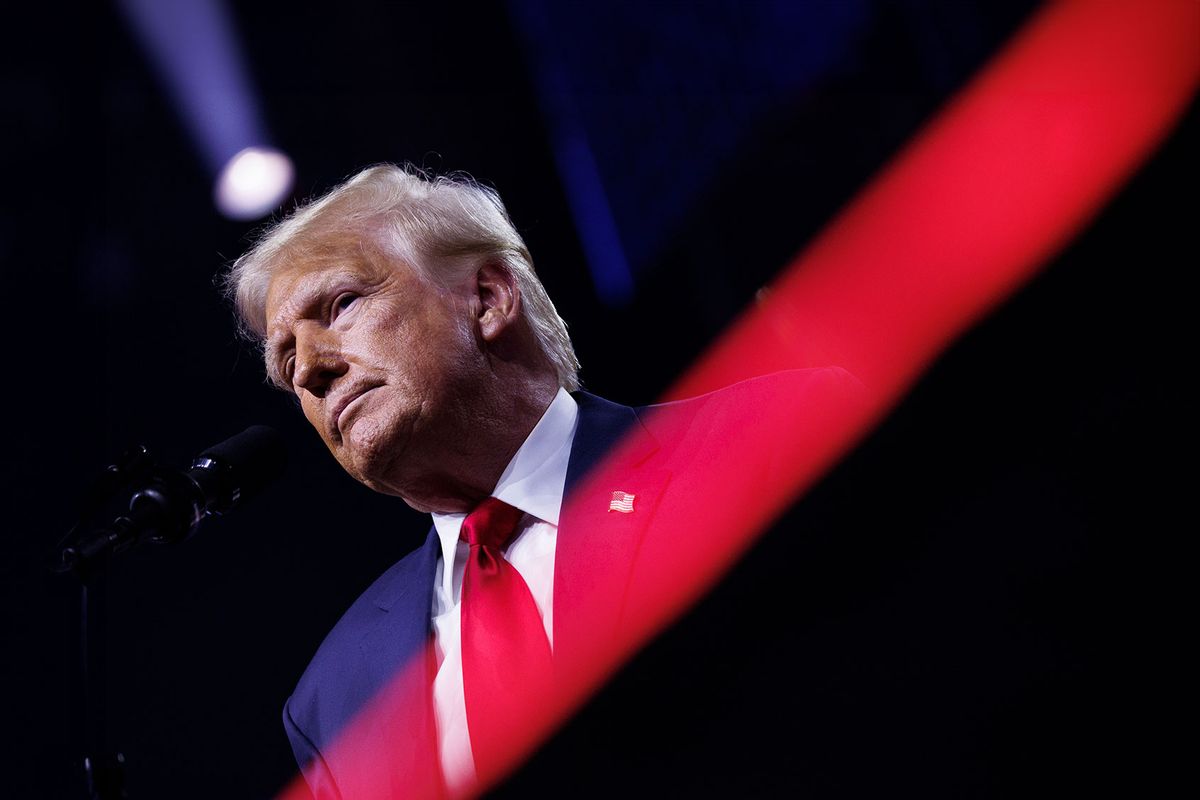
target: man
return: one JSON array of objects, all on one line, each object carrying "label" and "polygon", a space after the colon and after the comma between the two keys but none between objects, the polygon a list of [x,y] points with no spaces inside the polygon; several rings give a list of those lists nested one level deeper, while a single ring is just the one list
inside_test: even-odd
[{"label": "man", "polygon": [[[297,395],[302,411],[340,464],[358,481],[433,515],[433,528],[424,546],[397,564],[361,596],[325,640],[284,711],[285,726],[314,795],[335,797],[448,791],[456,796],[501,776],[521,748],[506,745],[513,727],[553,679],[549,658],[584,675],[613,635],[633,648],[692,593],[691,584],[721,569],[745,544],[737,530],[761,513],[712,506],[705,498],[751,496],[772,474],[805,472],[794,460],[814,431],[830,422],[817,400],[848,397],[853,383],[840,370],[806,371],[765,382],[756,381],[660,412],[637,411],[578,392],[577,363],[566,329],[533,271],[531,258],[495,193],[465,180],[426,177],[391,166],[371,167],[276,225],[234,265],[229,283],[246,330],[263,342],[266,369],[274,384]],[[773,435],[790,426],[794,448],[754,439],[756,429]],[[728,471],[706,469],[719,452],[728,457]],[[687,539],[710,523],[720,535]],[[383,703],[387,724],[364,712]],[[795,412],[810,399],[815,410],[807,416]],[[501,538],[487,539],[497,523],[506,530]],[[688,584],[671,596],[662,589]]]}]

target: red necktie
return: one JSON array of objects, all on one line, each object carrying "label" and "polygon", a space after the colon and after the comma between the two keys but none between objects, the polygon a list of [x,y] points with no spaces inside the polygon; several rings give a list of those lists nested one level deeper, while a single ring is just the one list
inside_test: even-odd
[{"label": "red necktie", "polygon": [[478,777],[487,783],[500,777],[505,759],[509,727],[529,710],[526,705],[551,679],[551,651],[542,622],[530,590],[516,569],[500,553],[514,536],[523,512],[494,497],[484,500],[463,522],[460,538],[470,545],[462,586],[461,627],[463,676],[469,734]]}]

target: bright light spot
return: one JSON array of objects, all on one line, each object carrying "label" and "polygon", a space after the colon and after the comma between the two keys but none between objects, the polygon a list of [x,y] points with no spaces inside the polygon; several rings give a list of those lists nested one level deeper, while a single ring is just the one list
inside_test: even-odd
[{"label": "bright light spot", "polygon": [[263,147],[249,147],[239,152],[228,161],[217,178],[214,193],[215,202],[218,208],[225,216],[239,220],[250,220],[259,218],[269,213],[279,205],[291,189],[294,172],[291,160],[279,150]]}]

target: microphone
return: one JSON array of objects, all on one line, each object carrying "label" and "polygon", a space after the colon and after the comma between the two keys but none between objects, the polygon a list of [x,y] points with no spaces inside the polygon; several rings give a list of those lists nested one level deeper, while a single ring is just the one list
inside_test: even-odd
[{"label": "microphone", "polygon": [[281,474],[286,462],[286,447],[280,434],[270,427],[255,425],[201,453],[186,472],[162,467],[151,470],[132,493],[128,510],[103,527],[85,535],[60,552],[61,569],[79,572],[97,560],[128,549],[143,542],[174,543],[190,538],[205,518],[224,513],[258,493]]}]

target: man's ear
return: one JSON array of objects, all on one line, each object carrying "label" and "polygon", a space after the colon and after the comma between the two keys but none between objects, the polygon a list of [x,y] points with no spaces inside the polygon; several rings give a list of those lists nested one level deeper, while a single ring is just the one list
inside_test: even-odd
[{"label": "man's ear", "polygon": [[521,304],[520,291],[515,278],[507,268],[496,262],[486,262],[476,273],[476,288],[480,303],[478,315],[481,334],[485,341],[494,342],[506,329],[517,321],[521,312]]}]

